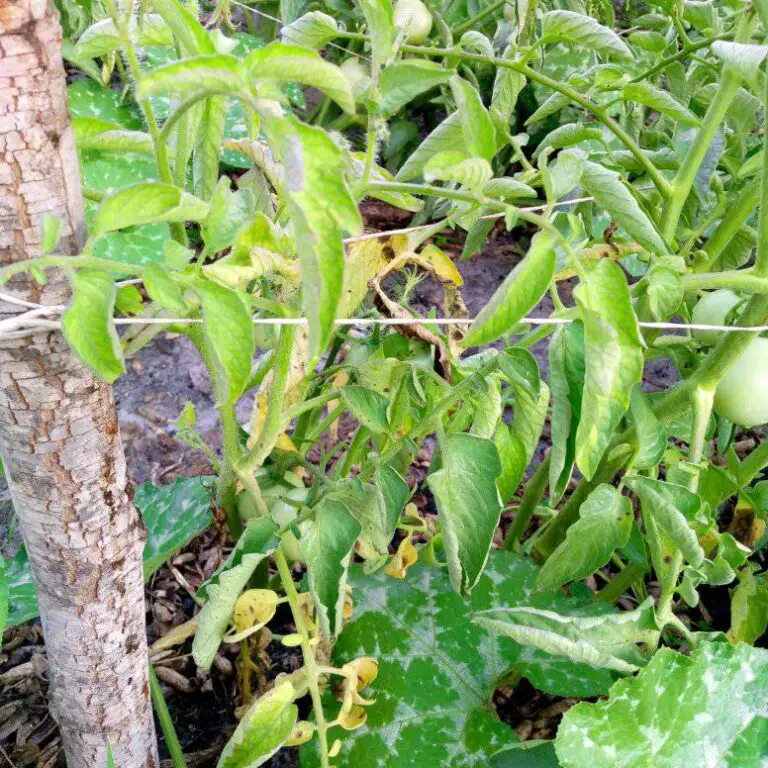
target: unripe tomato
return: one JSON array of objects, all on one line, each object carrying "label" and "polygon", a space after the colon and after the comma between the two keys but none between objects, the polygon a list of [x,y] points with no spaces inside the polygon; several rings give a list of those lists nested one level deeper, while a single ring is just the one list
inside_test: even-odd
[{"label": "unripe tomato", "polygon": [[[296,519],[298,512],[298,508],[278,498],[271,506],[270,512],[273,519],[280,527],[284,526]],[[304,562],[299,547],[298,541],[293,532],[289,530],[281,537],[283,549],[288,559],[292,562]],[[298,502],[305,502],[310,489],[299,487],[286,491],[282,491],[280,494]],[[309,522],[299,523],[299,530],[303,534],[309,526]]]},{"label": "unripe tomato", "polygon": [[[726,325],[729,313],[743,300],[735,293],[727,289],[720,289],[705,294],[695,306],[692,313],[692,320],[693,324],[717,325]],[[718,331],[694,330],[693,335],[700,343],[706,346],[712,346],[720,340],[722,334]]]},{"label": "unripe tomato", "polygon": [[768,338],[757,338],[747,348],[731,367],[721,380],[715,393],[714,408],[719,415],[736,424],[746,427],[751,427],[768,423]]},{"label": "unripe tomato", "polygon": [[351,88],[353,92],[358,84],[368,77],[368,73],[357,57],[353,56],[344,61],[340,67]]},{"label": "unripe tomato", "polygon": [[424,41],[428,36],[432,28],[433,21],[430,13],[426,6],[419,0],[398,0],[394,7],[394,25],[404,30],[407,43],[418,44]]}]

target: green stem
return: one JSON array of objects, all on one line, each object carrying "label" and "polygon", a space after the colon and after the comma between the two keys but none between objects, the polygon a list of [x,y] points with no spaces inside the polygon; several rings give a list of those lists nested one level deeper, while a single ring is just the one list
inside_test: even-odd
[{"label": "green stem", "polygon": [[242,455],[239,436],[239,427],[235,412],[234,404],[227,402],[219,406],[220,419],[223,435],[224,466],[217,483],[217,498],[219,506],[224,509],[232,538],[237,541],[244,530],[237,506],[237,484],[238,476],[235,468],[240,460]]},{"label": "green stem", "polygon": [[474,28],[476,24],[480,23],[510,2],[510,0],[497,0],[474,16],[454,29],[453,32],[456,37],[460,37],[465,32]]},{"label": "green stem", "polygon": [[663,59],[649,69],[638,75],[629,81],[633,83],[645,81],[671,64],[688,57],[695,52],[703,48],[711,46],[713,42],[720,40],[727,40],[733,37],[733,33],[725,33],[701,40],[686,46],[680,51],[675,54]]},{"label": "green stem", "polygon": [[[665,204],[661,224],[661,234],[668,241],[673,242],[683,208],[693,186],[697,175],[716,133],[719,129],[737,92],[741,82],[741,77],[733,67],[726,65],[723,70],[717,91],[702,122],[702,126],[690,147],[671,185],[671,192]],[[739,42],[744,42],[750,38],[753,21],[752,13],[745,13],[739,23],[735,38]]]},{"label": "green stem", "polygon": [[533,515],[545,492],[549,479],[549,472],[551,461],[549,454],[540,465],[526,485],[524,493],[510,528],[503,542],[502,549],[507,550],[514,550],[520,538],[524,534]]},{"label": "green stem", "polygon": [[[635,140],[601,107],[574,89],[532,69],[523,62],[466,52],[458,48],[434,48],[412,45],[404,45],[399,49],[405,53],[438,57],[456,57],[464,60],[513,70],[522,74],[527,78],[560,93],[589,112],[622,142],[646,172],[662,196],[667,197],[670,193],[670,184]],[[356,33],[338,33],[338,37],[371,41],[367,36]]]},{"label": "green stem", "polygon": [[285,556],[280,546],[275,552],[275,560],[279,575],[290,606],[297,631],[301,638],[302,652],[308,687],[312,701],[317,730],[319,738],[321,763],[322,768],[330,768],[330,763],[327,734],[327,727],[318,680],[318,672],[313,648],[311,644],[298,594]]},{"label": "green stem", "polygon": [[[173,184],[173,178],[167,152],[167,145],[161,138],[158,126],[151,103],[149,99],[137,100],[144,114],[145,119],[153,144],[158,170],[162,181],[169,184]],[[105,5],[118,30],[122,44],[136,88],[138,89],[142,76],[140,64],[131,39],[129,27],[126,23],[126,19],[121,18],[114,6],[113,0],[105,0]],[[170,225],[174,238],[182,244],[186,244],[186,236],[183,222],[175,222]],[[127,20],[129,25],[132,6],[129,2]]]},{"label": "green stem", "polygon": [[290,372],[290,366],[296,330],[296,325],[282,325],[274,357],[273,377],[270,388],[268,407],[265,420],[255,448],[238,463],[238,474],[251,473],[261,465],[271,452],[277,439],[284,429],[283,408]]},{"label": "green stem", "polygon": [[[754,268],[754,273],[761,277],[768,277],[768,125],[763,125],[763,157],[761,182],[760,207],[758,226],[758,240],[756,260]],[[768,0],[760,0],[756,5],[763,21],[768,17]],[[768,77],[764,77],[763,114],[768,106]]]},{"label": "green stem", "polygon": [[343,478],[347,477],[355,463],[358,463],[358,456],[362,453],[370,435],[370,430],[360,424],[357,430],[341,462],[338,467],[338,477]]},{"label": "green stem", "polygon": [[708,258],[699,268],[702,273],[713,267],[722,252],[753,213],[761,195],[760,185],[751,183],[744,188],[736,199],[726,210],[719,224],[702,249],[708,254]]},{"label": "green stem", "polygon": [[726,288],[745,293],[768,293],[768,278],[755,274],[754,268],[744,270],[730,270],[721,272],[693,273],[683,276],[683,283],[685,290],[700,290]]},{"label": "green stem", "polygon": [[639,579],[642,578],[646,571],[643,567],[636,563],[630,563],[614,578],[601,590],[597,594],[597,599],[613,604]]},{"label": "green stem", "polygon": [[149,664],[149,675],[150,693],[154,709],[161,727],[167,749],[169,753],[173,768],[186,768],[186,761],[162,691],[161,686],[153,666]]},{"label": "green stem", "polygon": [[758,445],[742,462],[739,468],[738,477],[739,486],[742,487],[749,485],[768,464],[768,439]]}]

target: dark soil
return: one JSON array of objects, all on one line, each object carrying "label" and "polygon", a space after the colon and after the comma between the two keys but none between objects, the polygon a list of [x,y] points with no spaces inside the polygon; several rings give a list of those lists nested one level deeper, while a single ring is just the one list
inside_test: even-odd
[{"label": "dark soil", "polygon": [[[162,333],[130,362],[127,374],[117,382],[114,389],[131,483],[169,483],[179,476],[196,476],[212,472],[206,454],[188,448],[175,439],[173,423],[188,400],[196,406],[199,431],[213,449],[220,450],[221,440],[210,380],[197,352],[185,338]],[[224,647],[209,675],[196,669],[189,654],[191,641],[155,657],[174,722],[191,766],[214,766],[221,748],[237,723],[235,708],[240,705],[236,675],[236,647]],[[25,675],[11,683],[0,682],[0,745],[17,767],[64,765],[57,730],[46,709],[45,655],[39,623],[7,631],[0,661],[0,680],[20,664],[27,664]],[[227,545],[214,528],[203,534],[155,575],[147,587],[148,609],[148,634],[150,643],[193,616],[195,605],[190,593],[221,564]],[[507,233],[500,227],[494,230],[483,253],[457,266],[466,281],[462,291],[470,316],[476,314],[526,251],[527,238]],[[563,712],[575,702],[541,694],[523,680],[513,689],[500,689],[494,699],[501,718],[515,728],[521,738],[552,738]],[[262,690],[276,674],[293,670],[301,663],[298,655],[273,642],[266,646],[260,672],[254,675],[254,691]],[[378,202],[362,206],[369,228],[379,231],[407,226],[410,216]],[[441,306],[442,288],[425,280],[415,291],[413,306],[420,311]],[[661,362],[648,367],[646,385],[651,389],[667,387],[677,378],[670,364]],[[0,477],[0,533],[7,533],[11,510],[7,489]],[[267,765],[277,768],[298,765],[297,749],[280,751]],[[456,233],[446,232],[440,246],[458,260],[463,239]],[[545,376],[548,370],[546,341],[532,348]],[[248,419],[252,402],[246,397],[237,407],[241,423]],[[534,309],[534,315],[547,316],[553,309],[548,296]],[[431,499],[420,493],[413,500],[426,512],[433,512]],[[10,556],[16,547],[4,537],[0,551]],[[560,285],[563,301],[571,303],[570,284]],[[546,429],[537,457],[540,462],[549,443]],[[426,453],[414,472],[424,474],[430,458]],[[277,621],[289,632],[289,615],[280,614]]]}]

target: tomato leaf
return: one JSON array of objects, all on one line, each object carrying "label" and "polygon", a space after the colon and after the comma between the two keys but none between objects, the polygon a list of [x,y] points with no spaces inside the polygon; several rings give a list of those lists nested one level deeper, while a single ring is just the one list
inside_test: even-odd
[{"label": "tomato leaf", "polygon": [[629,62],[633,60],[632,52],[623,40],[614,31],[598,22],[589,16],[571,11],[561,10],[554,10],[544,14],[541,25],[541,42],[558,42],[575,43],[595,51],[607,57]]},{"label": "tomato leaf", "polygon": [[62,317],[62,329],[67,342],[83,362],[95,373],[111,383],[126,371],[120,342],[113,319],[116,291],[114,280],[107,272],[93,269],[81,269],[71,275],[73,296]]},{"label": "tomato leaf", "polygon": [[568,582],[586,578],[608,562],[614,551],[627,543],[633,522],[632,507],[629,498],[623,496],[612,486],[603,484],[596,487],[580,507],[578,520],[568,528],[566,538],[548,558],[539,573],[536,587],[540,589],[554,589]]},{"label": "tomato leaf", "polygon": [[220,756],[216,768],[256,768],[266,762],[288,739],[298,718],[298,708],[293,702],[296,693],[290,680],[284,680],[256,699],[246,712]]},{"label": "tomato leaf", "polygon": [[556,260],[553,237],[545,232],[539,232],[534,238],[524,259],[516,265],[475,319],[462,343],[466,347],[485,345],[499,338],[509,331],[535,306],[545,293],[554,275]]},{"label": "tomato leaf", "polygon": [[144,182],[121,188],[106,198],[99,207],[94,218],[92,232],[93,236],[100,236],[113,231],[136,225],[163,222],[201,221],[208,215],[209,205],[203,201],[173,185],[156,182]]},{"label": "tomato leaf", "polygon": [[361,527],[349,513],[346,507],[337,501],[323,500],[315,510],[315,518],[307,532],[300,539],[299,548],[307,564],[309,585],[315,604],[321,628],[329,641],[333,641],[342,628],[344,604],[346,597],[347,572],[354,545],[361,532]]},{"label": "tomato leaf", "polygon": [[281,32],[282,40],[289,45],[300,46],[317,50],[323,47],[337,36],[338,28],[336,20],[326,14],[319,11],[313,11],[305,14],[291,23],[283,27]]},{"label": "tomato leaf", "polygon": [[379,105],[379,111],[384,115],[392,115],[417,96],[439,85],[447,83],[453,77],[453,72],[431,62],[425,61],[403,63],[396,63],[386,67],[382,72],[379,83],[381,94]]},{"label": "tomato leaf", "polygon": [[586,478],[592,477],[612,438],[613,433],[628,409],[631,389],[641,381],[643,365],[643,344],[633,310],[626,279],[620,267],[612,261],[602,260],[584,272],[582,281],[573,292],[583,320],[585,345],[585,379],[582,398],[581,417],[576,436],[576,463]]},{"label": "tomato leaf", "polygon": [[501,503],[496,482],[502,471],[497,449],[492,441],[460,433],[445,436],[439,441],[441,468],[429,475],[427,481],[436,501],[446,552],[451,583],[454,589],[464,595],[468,595],[479,579],[486,562],[491,543],[501,512]]}]

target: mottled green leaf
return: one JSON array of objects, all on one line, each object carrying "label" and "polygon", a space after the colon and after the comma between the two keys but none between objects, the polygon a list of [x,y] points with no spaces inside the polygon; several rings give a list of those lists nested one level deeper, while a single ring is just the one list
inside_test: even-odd
[{"label": "mottled green leaf", "polygon": [[759,90],[757,78],[761,64],[768,54],[768,45],[757,45],[728,41],[719,40],[712,43],[712,51],[726,63],[729,67],[750,84],[755,90]]},{"label": "mottled green leaf", "polygon": [[616,262],[602,260],[582,274],[582,280],[573,292],[584,323],[585,365],[586,370],[581,409],[581,417],[576,436],[576,463],[585,477],[591,478],[611,440],[614,431],[628,409],[631,390],[641,380],[643,365],[643,346],[624,274]]},{"label": "mottled green leaf", "polygon": [[638,470],[653,468],[660,462],[667,446],[667,437],[640,386],[636,386],[632,389],[630,404],[631,413],[637,436],[637,449],[632,461],[633,467]]},{"label": "mottled green leaf", "polygon": [[[507,552],[494,551],[468,602],[451,589],[447,570],[417,564],[409,569],[405,580],[393,580],[382,571],[366,576],[358,565],[349,569],[354,598],[354,614],[335,645],[333,660],[338,666],[366,654],[378,658],[379,675],[365,695],[375,699],[364,726],[352,732],[332,731],[329,738],[340,737],[342,744],[338,764],[344,768],[417,768],[431,764],[454,768],[487,768],[492,753],[517,740],[513,731],[499,720],[487,703],[506,671],[518,672],[530,680],[536,688],[560,695],[594,696],[608,689],[615,674],[520,645],[509,638],[488,634],[469,620],[474,612],[504,605],[528,605],[576,613],[611,612],[610,606],[586,605],[583,600],[554,593],[534,593],[537,569],[532,561]],[[320,764],[315,740],[301,748],[301,764],[306,768],[317,768]],[[339,706],[330,695],[325,698],[331,718]]]},{"label": "mottled green leaf", "polygon": [[252,322],[248,305],[240,293],[208,281],[201,281],[195,286],[201,298],[203,319],[203,331],[208,347],[208,352],[216,366],[217,376],[216,390],[220,397],[226,397],[228,402],[234,402],[243,392],[250,377],[255,347]]},{"label": "mottled green leaf", "polygon": [[491,543],[501,512],[501,503],[496,482],[502,471],[497,449],[492,441],[460,433],[445,436],[439,441],[441,468],[429,475],[427,482],[436,500],[452,586],[463,595],[468,595],[477,582],[485,565]]},{"label": "mottled green leaf", "polygon": [[323,47],[337,36],[338,28],[337,21],[330,16],[319,11],[313,11],[305,14],[291,23],[282,27],[281,38],[285,43],[296,46],[302,46],[317,50]]},{"label": "mottled green leaf", "polygon": [[420,145],[408,158],[398,171],[395,177],[397,181],[409,181],[422,175],[424,167],[430,158],[440,152],[459,152],[467,157],[461,115],[455,111],[436,127],[423,141]]},{"label": "mottled green leaf", "polygon": [[200,221],[207,216],[209,208],[207,203],[170,184],[145,182],[131,185],[114,192],[101,203],[94,218],[92,233],[96,236],[135,225],[166,222]]},{"label": "mottled green leaf", "polygon": [[380,92],[379,109],[383,115],[392,115],[417,96],[439,85],[447,83],[451,79],[453,72],[444,68],[438,64],[425,60],[417,60],[409,62],[396,63],[386,67],[382,72],[379,83]]},{"label": "mottled green leaf", "polygon": [[768,737],[768,651],[741,644],[712,643],[705,645],[689,657],[669,649],[661,649],[637,677],[619,681],[613,686],[609,699],[595,703],[580,703],[565,714],[556,738],[556,751],[562,765],[571,768],[634,768],[639,765],[666,768],[707,764],[724,768],[742,768],[760,765],[766,754],[765,747]]},{"label": "mottled green leaf", "polygon": [[355,103],[348,80],[339,67],[323,60],[317,52],[306,48],[274,42],[267,47],[252,51],[244,61],[242,65],[250,81],[262,85],[267,81],[282,83],[294,82],[317,89],[332,99],[345,111],[354,114],[355,110]]},{"label": "mottled green leaf", "polygon": [[701,122],[691,111],[668,92],[660,89],[650,83],[642,81],[634,83],[627,83],[622,90],[622,98],[627,101],[636,102],[672,118],[676,121],[687,125],[698,126]]},{"label": "mottled green leaf", "polygon": [[490,162],[496,153],[495,133],[493,124],[478,92],[469,82],[455,75],[450,82],[464,137],[464,148],[470,156],[482,158]]},{"label": "mottled green leaf", "polygon": [[375,434],[386,433],[389,427],[387,412],[390,403],[384,396],[373,390],[360,386],[345,386],[341,391],[342,397],[346,406],[352,414],[361,424],[369,429]]},{"label": "mottled green leaf", "polygon": [[156,486],[148,482],[136,489],[134,503],[140,512],[147,531],[147,540],[143,551],[145,580],[171,557],[211,524],[211,489],[204,485],[202,478],[178,478],[172,485]]},{"label": "mottled green leaf", "polygon": [[277,149],[286,170],[284,189],[288,209],[292,216],[302,277],[302,306],[310,324],[310,352],[317,356],[324,349],[332,331],[343,286],[344,258],[343,236],[347,233],[356,234],[363,228],[360,214],[344,179],[344,163],[340,150],[323,130],[303,124],[294,119],[276,119],[267,126],[273,147]]},{"label": "mottled green leaf", "polygon": [[596,487],[582,504],[579,510],[579,519],[567,529],[566,538],[548,558],[542,567],[537,580],[537,587],[541,589],[554,589],[568,582],[586,578],[608,562],[614,551],[627,543],[633,522],[632,507],[629,498],[623,496],[612,486],[603,484]]}]

